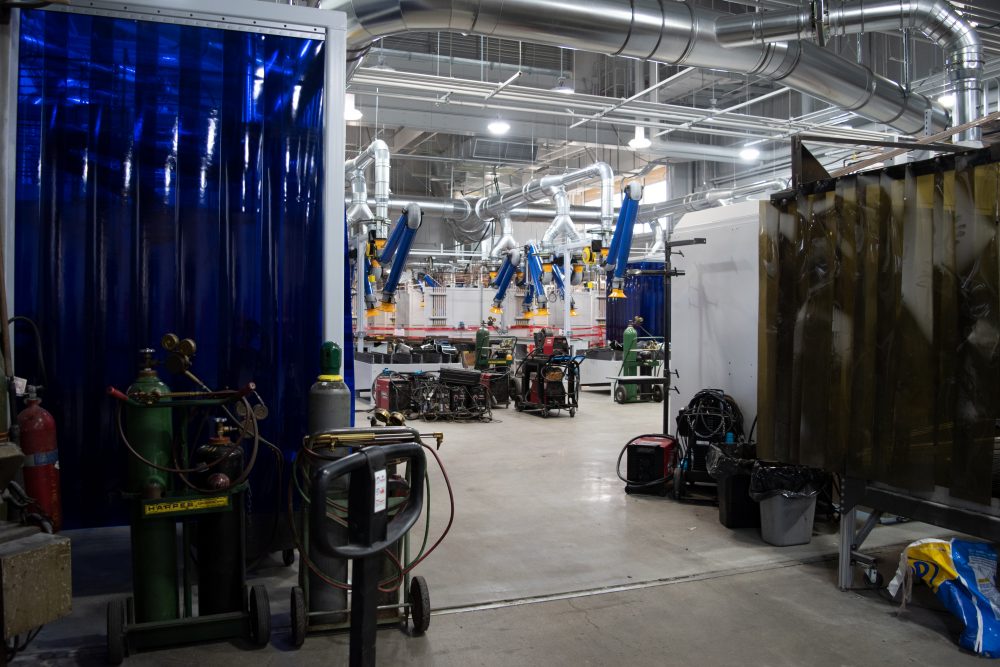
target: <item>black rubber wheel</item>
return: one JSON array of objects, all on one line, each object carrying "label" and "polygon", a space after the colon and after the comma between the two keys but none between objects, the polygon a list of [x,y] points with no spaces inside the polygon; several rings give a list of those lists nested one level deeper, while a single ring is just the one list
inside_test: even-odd
[{"label": "black rubber wheel", "polygon": [[544,418],[548,418],[550,414],[549,409],[544,407],[541,411],[541,416]]},{"label": "black rubber wheel", "polygon": [[298,648],[302,646],[305,640],[307,629],[307,613],[303,589],[297,586],[291,588],[290,603],[291,633],[291,639],[293,647]]},{"label": "black rubber wheel", "polygon": [[516,411],[518,412],[522,412],[524,408],[523,407],[522,403],[518,402],[520,401],[515,401],[514,406]]},{"label": "black rubber wheel", "polygon": [[109,602],[107,606],[107,662],[111,665],[120,665],[126,656],[125,643],[125,630],[127,614],[127,603],[125,599],[116,599]]},{"label": "black rubber wheel", "polygon": [[576,409],[574,408],[570,408],[569,411],[569,416],[572,418],[574,418],[576,413]]},{"label": "black rubber wheel", "polygon": [[431,610],[428,586],[423,576],[414,576],[411,580],[408,595],[408,600],[410,607],[410,614],[413,624],[413,635],[419,635],[425,633],[429,626]]},{"label": "black rubber wheel", "polygon": [[290,548],[282,551],[282,561],[284,566],[288,567],[293,565],[295,561],[295,550]]},{"label": "black rubber wheel", "polygon": [[653,401],[658,403],[663,401],[663,391],[662,387],[658,385],[653,385],[651,392]]},{"label": "black rubber wheel", "polygon": [[614,399],[617,403],[624,404],[627,400],[627,389],[622,385],[620,384],[616,386],[614,394]]},{"label": "black rubber wheel", "polygon": [[255,646],[262,647],[269,643],[271,634],[271,619],[268,594],[265,587],[261,585],[255,585],[250,588],[249,600],[250,629],[251,633],[250,640]]}]

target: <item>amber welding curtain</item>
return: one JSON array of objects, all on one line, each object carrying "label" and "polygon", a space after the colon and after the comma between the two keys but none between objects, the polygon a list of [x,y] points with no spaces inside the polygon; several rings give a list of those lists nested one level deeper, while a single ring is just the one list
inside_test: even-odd
[{"label": "amber welding curtain", "polygon": [[1000,406],[1000,260],[997,240],[1000,151],[987,150],[890,168],[803,186],[791,196],[762,206],[758,406],[761,456],[806,464],[919,492],[943,485],[956,497],[984,504],[997,494],[992,481],[1000,476],[993,452]]}]

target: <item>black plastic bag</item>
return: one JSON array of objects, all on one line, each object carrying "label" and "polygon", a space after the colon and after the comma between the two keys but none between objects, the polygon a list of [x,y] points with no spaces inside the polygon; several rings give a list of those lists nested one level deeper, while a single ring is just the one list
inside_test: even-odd
[{"label": "black plastic bag", "polygon": [[804,466],[757,462],[753,466],[749,491],[752,499],[759,501],[779,495],[789,498],[809,498],[817,495],[824,484],[825,478],[823,471]]},{"label": "black plastic bag", "polygon": [[745,446],[741,444],[712,444],[709,449],[706,460],[707,471],[710,476],[717,480],[736,474],[750,474],[755,462],[752,458],[745,458]]}]

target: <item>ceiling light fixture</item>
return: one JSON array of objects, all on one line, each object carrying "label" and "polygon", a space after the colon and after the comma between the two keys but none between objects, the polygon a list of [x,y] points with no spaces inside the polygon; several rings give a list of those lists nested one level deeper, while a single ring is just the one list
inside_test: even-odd
[{"label": "ceiling light fixture", "polygon": [[947,93],[943,94],[937,98],[938,103],[942,105],[945,109],[951,109],[955,107],[956,97],[954,93]]},{"label": "ceiling light fixture", "polygon": [[758,149],[751,146],[745,146],[739,151],[739,156],[741,160],[749,162],[754,161],[758,159],[760,155],[760,151]]},{"label": "ceiling light fixture", "polygon": [[487,128],[492,135],[505,135],[511,128],[509,123],[500,118],[497,118],[488,124]]},{"label": "ceiling light fixture", "polygon": [[355,95],[351,93],[347,93],[345,96],[345,103],[344,118],[348,121],[355,121],[359,120],[363,117],[363,113],[355,106]]},{"label": "ceiling light fixture", "polygon": [[557,84],[550,89],[550,91],[562,94],[571,94],[575,92],[575,88],[568,80],[564,74],[557,79]]},{"label": "ceiling light fixture", "polygon": [[645,135],[645,128],[641,127],[635,127],[635,136],[627,143],[632,150],[639,150],[649,148],[651,145],[651,141]]}]

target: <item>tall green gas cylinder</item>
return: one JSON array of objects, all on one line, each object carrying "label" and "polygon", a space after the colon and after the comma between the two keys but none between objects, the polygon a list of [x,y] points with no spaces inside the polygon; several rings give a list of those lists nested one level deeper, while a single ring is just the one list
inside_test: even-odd
[{"label": "tall green gas cylinder", "polygon": [[[133,502],[131,535],[131,544],[135,617],[137,622],[165,621],[178,618],[177,560],[176,532],[174,519],[143,518],[141,502],[137,500]],[[172,410],[168,407],[141,407],[125,405],[125,431],[132,448],[149,461],[167,468],[172,465]],[[127,480],[127,491],[142,500],[163,497],[170,488],[170,474],[147,465],[129,453]],[[153,368],[153,349],[144,349],[140,351],[141,367],[138,377],[126,392],[131,396],[170,393],[169,387],[160,380]]]},{"label": "tall green gas cylinder", "polygon": [[477,331],[475,339],[475,368],[478,370],[489,370],[489,365],[491,351],[490,344],[490,333],[488,328],[484,322]]},{"label": "tall green gas cylinder", "polygon": [[[335,343],[328,341],[321,346],[320,363],[321,373],[309,390],[308,401],[308,434],[314,435],[326,430],[351,427],[351,393],[340,374],[342,349]],[[310,611],[338,611],[347,609],[347,591],[329,585],[316,576],[309,577],[308,596]],[[315,545],[315,540],[309,540],[308,557],[320,571],[337,581],[347,582],[347,560],[324,555]],[[347,528],[332,520],[327,520],[325,528],[331,535],[331,541],[342,544],[348,541]],[[337,498],[340,505],[346,506],[348,478],[344,477],[331,484],[330,495]],[[346,614],[333,617],[330,622],[344,622]],[[347,448],[338,448],[341,457],[347,454]],[[300,576],[307,568],[300,566]]]},{"label": "tall green gas cylinder", "polygon": [[[635,327],[635,321],[630,321],[628,327],[624,330],[622,339],[623,357],[622,376],[634,376],[638,374],[637,353],[637,343],[638,333]],[[625,388],[627,398],[625,402],[632,402],[637,399],[638,389],[638,385],[631,383],[620,385]]]}]

